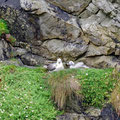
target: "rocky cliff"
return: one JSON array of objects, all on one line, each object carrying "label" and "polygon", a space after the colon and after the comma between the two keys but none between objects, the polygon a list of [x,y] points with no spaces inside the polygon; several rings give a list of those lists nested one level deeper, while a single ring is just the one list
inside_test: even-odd
[{"label": "rocky cliff", "polygon": [[[46,63],[47,60],[55,60],[59,57],[66,61],[70,60],[77,61],[82,61],[88,65],[88,66],[101,68],[119,66],[120,64],[120,4],[120,0],[0,0],[0,17],[6,20],[12,35],[17,39],[16,43],[13,46],[13,56],[20,58],[24,64],[33,65],[37,65],[41,64]],[[0,59],[2,59],[1,56],[0,54]]]}]

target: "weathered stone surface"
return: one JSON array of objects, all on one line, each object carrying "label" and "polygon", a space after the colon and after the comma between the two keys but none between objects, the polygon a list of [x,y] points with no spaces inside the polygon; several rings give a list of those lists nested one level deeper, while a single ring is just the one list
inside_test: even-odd
[{"label": "weathered stone surface", "polygon": [[21,8],[20,1],[21,0],[0,0],[0,6],[6,6],[7,5],[13,8],[21,9],[19,8]]},{"label": "weathered stone surface", "polygon": [[119,61],[116,57],[112,56],[96,56],[98,57],[94,57],[82,58],[77,61],[82,61],[86,64],[92,66],[90,67],[100,68],[104,68],[115,67],[116,65],[120,65],[120,59]]},{"label": "weathered stone surface", "polygon": [[19,57],[27,53],[26,49],[21,48],[17,47],[14,48],[14,54],[13,52],[14,55],[12,56]]},{"label": "weathered stone surface", "polygon": [[90,12],[96,14],[94,13],[98,12],[98,10],[99,10],[97,6],[96,6],[92,3],[90,3],[88,7],[86,9],[90,11]]},{"label": "weathered stone surface", "polygon": [[109,55],[115,52],[115,48],[103,46],[98,47],[92,44],[90,44],[88,48],[88,50],[86,54],[87,57],[94,56],[105,55]]},{"label": "weathered stone surface", "polygon": [[65,115],[59,116],[58,116],[56,120],[92,120],[90,118],[82,114],[70,113],[66,113]]},{"label": "weathered stone surface", "polygon": [[88,10],[86,10],[82,12],[78,17],[84,19],[89,17],[94,14]]},{"label": "weathered stone surface", "polygon": [[116,55],[120,55],[120,48],[118,49],[116,49],[115,54]]},{"label": "weathered stone surface", "polygon": [[101,109],[96,108],[92,107],[88,108],[85,112],[86,113],[90,116],[92,116],[96,117],[100,116],[101,112]]},{"label": "weathered stone surface", "polygon": [[31,53],[27,53],[27,54],[21,56],[21,61],[22,59],[23,64],[33,66],[40,65],[44,64],[45,60],[45,59],[39,56],[30,54]]},{"label": "weathered stone surface", "polygon": [[[30,15],[26,13],[22,10],[16,9],[6,6],[2,7],[0,7],[0,17],[5,20],[6,20],[11,34],[15,37],[18,42],[26,42],[30,44],[31,43],[34,41],[36,41],[40,39],[40,29],[38,24],[37,23],[37,17],[33,16],[35,17],[33,17]],[[12,5],[12,0],[11,3]]]},{"label": "weathered stone surface", "polygon": [[104,120],[119,120],[120,118],[117,114],[115,110],[111,104],[106,104],[101,111],[101,115],[99,115],[103,117],[101,118]]},{"label": "weathered stone surface", "polygon": [[71,0],[46,0],[49,2],[59,7],[65,11],[69,13],[76,14],[78,15],[79,14],[88,6],[91,0],[73,0],[75,1]]},{"label": "weathered stone surface", "polygon": [[65,60],[73,58],[75,59],[77,57],[83,54],[87,51],[87,47],[88,47],[85,42],[81,40],[81,43],[80,44],[70,43],[65,42],[65,41],[55,39],[53,40],[47,41],[43,43],[42,48],[43,46],[43,51],[40,52],[43,52],[44,50],[45,48],[46,50],[45,49],[46,53],[45,51],[44,56],[49,58],[54,59],[57,57],[61,57]]},{"label": "weathered stone surface", "polygon": [[11,57],[12,48],[4,39],[0,39],[0,60],[5,60]]},{"label": "weathered stone surface", "polygon": [[83,111],[85,112],[81,114],[71,113],[66,113],[63,115],[57,117],[57,120],[119,120],[120,118],[117,114],[115,110],[113,108],[111,104],[107,104],[106,106],[102,108],[102,110],[94,108],[89,108],[85,111]]},{"label": "weathered stone surface", "polygon": [[24,64],[22,63],[20,59],[7,59],[9,60],[0,61],[0,63],[2,63],[4,65],[11,65],[20,66],[24,66]]},{"label": "weathered stone surface", "polygon": [[39,23],[42,34],[42,39],[51,39],[56,38],[68,40],[73,39],[73,40],[78,38],[80,34],[81,30],[77,22],[77,18],[76,17],[69,14],[65,12],[58,7],[48,3],[44,0],[40,1],[32,0],[29,1],[25,0],[21,0],[21,4],[22,8],[23,8],[28,11],[33,11],[32,14],[35,14],[40,15],[39,19]]},{"label": "weathered stone surface", "polygon": [[[8,24],[11,34],[15,37],[17,41],[14,45],[16,48],[13,56],[21,57],[24,62],[35,65],[40,63],[37,58],[46,58],[45,61],[46,63],[46,59],[55,60],[60,56],[64,61],[82,59],[89,60],[90,58],[90,62],[85,62],[90,65],[97,67],[101,66],[96,64],[103,61],[101,67],[110,67],[113,63],[110,59],[111,55],[119,57],[120,39],[120,4],[119,0],[87,0],[61,0],[15,0],[17,1],[9,0],[5,1],[1,0],[0,3],[0,17],[6,20]],[[28,54],[32,55],[37,56],[35,62],[30,62],[33,60],[29,60]],[[94,63],[95,61],[96,66],[90,63]],[[98,61],[97,57],[100,57],[99,62]]]}]

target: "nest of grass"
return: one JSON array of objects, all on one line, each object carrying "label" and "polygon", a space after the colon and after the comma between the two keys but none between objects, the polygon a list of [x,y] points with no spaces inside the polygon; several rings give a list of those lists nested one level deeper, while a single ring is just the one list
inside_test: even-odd
[{"label": "nest of grass", "polygon": [[81,88],[80,84],[75,77],[75,75],[77,72],[75,69],[73,70],[63,70],[56,72],[51,73],[49,77],[48,84],[50,85],[52,96],[52,98],[60,110],[65,109],[67,101],[71,99],[72,99],[73,94],[77,95],[75,96],[80,96],[82,97],[80,93]]},{"label": "nest of grass", "polygon": [[114,107],[116,110],[116,111],[120,117],[120,72],[115,68],[113,71],[113,78],[117,80],[117,83],[114,90],[113,91],[111,95],[111,102]]},{"label": "nest of grass", "polygon": [[118,115],[120,116],[120,81],[119,84],[116,86],[111,95],[111,102],[115,109]]}]

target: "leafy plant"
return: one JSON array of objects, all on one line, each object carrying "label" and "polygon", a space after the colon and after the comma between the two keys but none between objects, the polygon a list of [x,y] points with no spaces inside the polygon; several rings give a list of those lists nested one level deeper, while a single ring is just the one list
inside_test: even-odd
[{"label": "leafy plant", "polygon": [[83,70],[78,70],[77,77],[78,78],[81,85],[82,91],[82,93],[84,97],[84,104],[85,106],[89,106],[102,107],[102,106],[106,101],[107,100],[110,98],[110,94],[112,91],[116,83],[116,80],[112,78],[111,79],[112,69],[85,69]]},{"label": "leafy plant", "polygon": [[44,75],[45,77],[45,73],[43,68],[39,68],[33,69],[22,67],[17,67],[13,65],[7,65],[9,66],[1,65],[0,66],[0,77],[1,81],[0,100],[0,119],[5,120],[48,120],[52,120],[56,118],[56,117],[60,112],[55,109],[54,105],[50,99],[51,94],[50,93],[48,88],[45,83],[45,81],[43,78]]},{"label": "leafy plant", "polygon": [[14,44],[16,41],[16,39],[10,34],[9,33],[8,27],[6,21],[2,19],[0,19],[0,36],[4,35],[4,39],[11,43],[12,44]]},{"label": "leafy plant", "polygon": [[10,34],[6,34],[6,40],[12,44],[14,44],[16,41],[16,39],[12,36]]},{"label": "leafy plant", "polygon": [[10,33],[9,32],[7,25],[5,21],[6,20],[0,19],[0,37],[1,35],[1,34],[5,33],[6,34]]}]

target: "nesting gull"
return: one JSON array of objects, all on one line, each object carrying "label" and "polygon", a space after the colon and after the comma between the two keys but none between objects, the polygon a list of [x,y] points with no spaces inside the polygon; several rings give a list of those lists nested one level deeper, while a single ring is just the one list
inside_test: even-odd
[{"label": "nesting gull", "polygon": [[58,58],[56,63],[53,63],[46,66],[44,67],[48,69],[48,71],[57,71],[65,69],[64,68],[62,61],[60,58]]},{"label": "nesting gull", "polygon": [[69,64],[69,68],[90,68],[83,63],[84,62],[79,62],[75,64],[73,61],[69,61],[68,66]]}]

